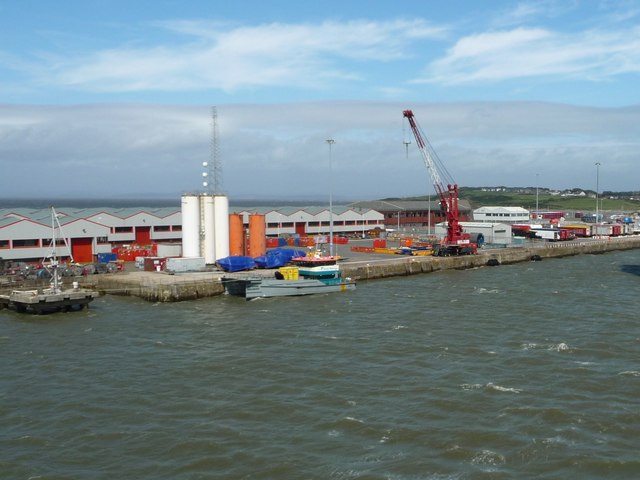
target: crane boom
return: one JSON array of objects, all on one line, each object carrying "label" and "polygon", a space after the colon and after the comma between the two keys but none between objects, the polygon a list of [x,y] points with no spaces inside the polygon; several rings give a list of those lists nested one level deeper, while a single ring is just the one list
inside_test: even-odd
[{"label": "crane boom", "polygon": [[[411,110],[404,110],[403,115],[408,121],[425,164],[427,168],[439,199],[442,210],[447,222],[447,232],[443,247],[438,252],[444,255],[455,255],[476,253],[477,246],[470,241],[470,234],[464,233],[459,221],[458,187],[440,161],[418,124]],[[445,189],[441,178],[446,175],[450,180]]]}]

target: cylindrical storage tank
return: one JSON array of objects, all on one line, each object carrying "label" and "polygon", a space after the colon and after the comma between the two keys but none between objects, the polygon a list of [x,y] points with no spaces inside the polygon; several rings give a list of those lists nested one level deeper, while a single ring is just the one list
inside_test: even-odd
[{"label": "cylindrical storage tank", "polygon": [[236,213],[229,214],[229,250],[231,256],[241,256],[245,254],[245,249],[243,221],[243,215]]},{"label": "cylindrical storage tank", "polygon": [[198,196],[192,195],[186,195],[182,197],[181,211],[182,217],[182,256],[187,258],[200,257],[200,200]]},{"label": "cylindrical storage tank", "polygon": [[214,215],[215,229],[215,259],[225,258],[229,256],[229,206],[228,197],[221,195],[216,195],[214,198],[214,207],[215,211]]},{"label": "cylindrical storage tank", "polygon": [[266,254],[266,230],[265,215],[261,214],[249,214],[249,255],[254,258]]},{"label": "cylindrical storage tank", "polygon": [[216,259],[215,252],[216,247],[215,240],[216,233],[215,224],[215,197],[208,195],[203,195],[201,198],[201,203],[203,211],[204,229],[204,236],[202,246],[202,255],[205,259],[205,264],[214,264]]}]

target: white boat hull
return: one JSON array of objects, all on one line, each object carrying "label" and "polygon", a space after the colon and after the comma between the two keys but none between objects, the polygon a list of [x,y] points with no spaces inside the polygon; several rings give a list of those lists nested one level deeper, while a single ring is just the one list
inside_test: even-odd
[{"label": "white boat hull", "polygon": [[253,277],[244,279],[232,279],[224,280],[227,292],[232,295],[244,296],[248,300],[259,298],[294,296],[340,292],[354,290],[356,285],[354,281],[340,278],[324,280],[308,278],[301,278],[294,280],[284,280],[268,278]]}]

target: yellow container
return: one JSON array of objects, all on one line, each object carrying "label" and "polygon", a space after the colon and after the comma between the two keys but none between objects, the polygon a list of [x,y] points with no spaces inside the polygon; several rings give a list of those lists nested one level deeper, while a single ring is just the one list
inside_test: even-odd
[{"label": "yellow container", "polygon": [[283,276],[285,280],[297,280],[299,277],[299,272],[298,267],[293,266],[291,267],[281,267],[278,269],[279,271]]}]

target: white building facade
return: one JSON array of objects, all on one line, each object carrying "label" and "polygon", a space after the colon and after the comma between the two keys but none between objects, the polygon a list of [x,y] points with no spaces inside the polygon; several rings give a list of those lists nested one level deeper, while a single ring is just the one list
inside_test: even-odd
[{"label": "white building facade", "polygon": [[525,223],[530,221],[530,212],[522,207],[485,206],[477,209],[473,210],[473,220],[476,222],[489,222],[512,223]]}]

